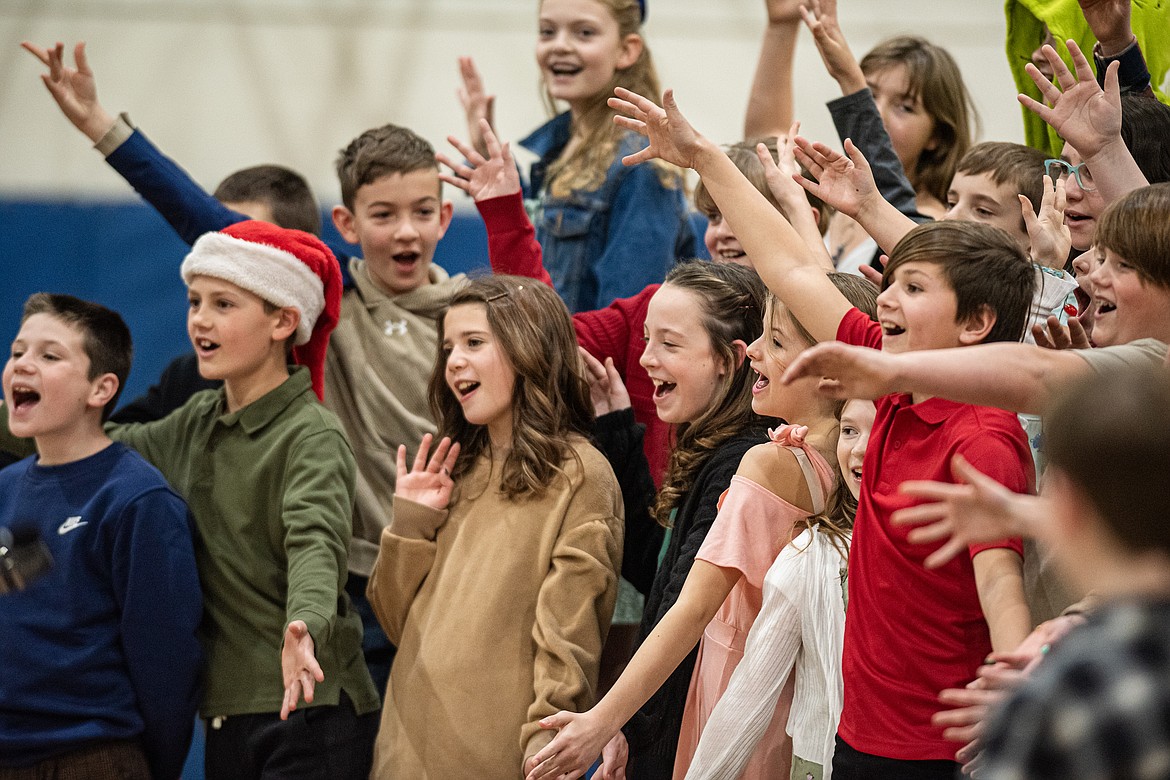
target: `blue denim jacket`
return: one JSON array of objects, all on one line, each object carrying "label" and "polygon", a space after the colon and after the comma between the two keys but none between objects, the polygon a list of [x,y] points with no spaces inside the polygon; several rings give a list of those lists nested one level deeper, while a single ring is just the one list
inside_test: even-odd
[{"label": "blue denim jacket", "polygon": [[565,197],[552,197],[544,190],[547,167],[556,160],[571,138],[570,115],[566,112],[551,120],[519,143],[540,157],[532,167],[525,194],[547,268],[558,293],[573,312],[601,309],[617,298],[633,296],[651,284],[661,282],[676,260],[697,256],[697,239],[689,223],[688,208],[682,184],[672,190],[660,184],[657,169],[649,165],[623,166],[620,159],[645,147],[645,141],[635,133],[625,132],[602,185],[592,192],[576,191]]}]

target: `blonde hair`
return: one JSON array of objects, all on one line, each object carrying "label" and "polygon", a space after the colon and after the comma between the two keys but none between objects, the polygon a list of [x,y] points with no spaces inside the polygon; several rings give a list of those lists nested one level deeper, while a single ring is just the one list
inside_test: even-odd
[{"label": "blonde hair", "polygon": [[[510,499],[543,494],[567,458],[576,456],[569,442],[570,435],[591,436],[593,410],[569,312],[550,286],[516,276],[493,275],[470,281],[452,296],[450,307],[475,303],[484,306],[491,332],[516,375],[512,400],[512,445],[503,462],[500,490]],[[440,348],[428,388],[431,410],[439,424],[440,434],[460,443],[462,452],[453,469],[451,477],[457,481],[491,445],[486,426],[469,423],[463,414],[462,408],[446,382],[447,351]],[[445,315],[439,319],[439,342],[444,342]]]},{"label": "blonde hair", "polygon": [[[548,168],[546,188],[554,197],[566,197],[576,191],[594,191],[604,183],[608,169],[614,161],[620,139],[625,131],[615,125],[612,119],[613,113],[606,103],[616,87],[622,87],[660,103],[661,88],[648,45],[643,41],[641,52],[633,65],[616,70],[609,83],[589,100],[588,105],[574,119],[574,134],[582,139],[573,152],[554,161]],[[620,39],[632,34],[640,35],[642,14],[641,7],[637,0],[596,0],[608,10],[618,25]],[[677,168],[659,160],[648,163],[653,165],[663,186],[672,189],[683,186],[682,174]],[[558,114],[556,103],[546,85],[542,83],[542,96],[550,116]]]},{"label": "blonde hair", "polygon": [[945,203],[948,189],[959,162],[971,146],[974,126],[978,126],[978,116],[957,64],[946,50],[918,36],[897,36],[881,42],[862,58],[859,66],[867,76],[900,65],[906,67],[909,97],[922,99],[923,108],[934,120],[933,138],[938,142],[935,148],[922,150],[915,170],[905,172],[917,191],[926,193]]}]

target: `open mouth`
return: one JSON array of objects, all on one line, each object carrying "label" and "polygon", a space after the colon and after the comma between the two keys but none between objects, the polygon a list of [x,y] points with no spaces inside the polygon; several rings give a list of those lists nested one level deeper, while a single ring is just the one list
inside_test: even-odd
[{"label": "open mouth", "polygon": [[1092,219],[1092,217],[1066,211],[1065,216],[1065,222],[1070,225],[1072,224],[1084,222]]},{"label": "open mouth", "polygon": [[897,336],[905,333],[905,329],[901,326],[890,324],[883,324],[882,326],[883,332],[885,336]]},{"label": "open mouth", "polygon": [[860,468],[850,469],[850,474],[853,480],[859,483],[861,482],[862,475],[862,471]]},{"label": "open mouth", "polygon": [[724,250],[719,250],[717,253],[722,260],[726,262],[736,262],[746,257],[746,252],[741,250],[729,249]]},{"label": "open mouth", "polygon": [[584,69],[579,65],[561,64],[555,64],[549,67],[549,71],[555,76],[573,76],[579,73]]},{"label": "open mouth", "polygon": [[1116,304],[1102,299],[1098,299],[1097,304],[1096,315],[1098,316],[1112,312],[1116,310]]},{"label": "open mouth", "polygon": [[36,404],[41,399],[40,394],[30,388],[22,386],[13,386],[11,390],[11,402],[14,409],[18,411],[26,410]]},{"label": "open mouth", "polygon": [[217,343],[205,338],[198,338],[194,340],[194,345],[200,354],[205,356],[211,354],[219,348],[220,344]]},{"label": "open mouth", "polygon": [[413,266],[420,259],[420,254],[416,252],[403,252],[392,255],[392,259],[398,266]]},{"label": "open mouth", "polygon": [[664,398],[676,389],[677,384],[658,380],[654,380],[655,389],[654,396],[654,400],[660,400]]},{"label": "open mouth", "polygon": [[765,375],[757,371],[757,379],[752,389],[752,394],[757,394],[763,391],[770,383],[770,379]]},{"label": "open mouth", "polygon": [[466,397],[476,390],[480,386],[479,382],[464,380],[455,383],[454,388],[461,400]]}]

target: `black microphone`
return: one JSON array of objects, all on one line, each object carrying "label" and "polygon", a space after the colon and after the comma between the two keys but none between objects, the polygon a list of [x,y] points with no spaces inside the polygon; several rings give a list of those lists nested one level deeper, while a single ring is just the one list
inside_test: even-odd
[{"label": "black microphone", "polygon": [[35,529],[29,528],[13,531],[8,528],[0,526],[0,595],[23,590],[46,573],[54,565],[49,549]]}]

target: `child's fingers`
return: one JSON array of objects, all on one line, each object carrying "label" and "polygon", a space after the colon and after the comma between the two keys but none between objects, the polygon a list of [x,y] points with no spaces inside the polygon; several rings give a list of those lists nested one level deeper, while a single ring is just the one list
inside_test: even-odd
[{"label": "child's fingers", "polygon": [[405,445],[400,444],[397,451],[396,463],[397,469],[397,476],[400,481],[407,473],[406,466],[406,449]]},{"label": "child's fingers", "polygon": [[1091,347],[1090,341],[1084,326],[1079,319],[1075,317],[1071,317],[1068,321],[1067,327],[1070,340],[1070,346],[1075,349],[1085,349]]},{"label": "child's fingers", "polygon": [[1062,219],[1067,206],[1067,191],[1065,181],[1058,178],[1053,185],[1054,201],[1054,209],[1058,212]]},{"label": "child's fingers", "polygon": [[441,469],[452,445],[452,440],[448,437],[444,437],[437,446],[429,460],[427,470],[434,473],[438,473]]},{"label": "child's fingers", "polygon": [[1043,323],[1037,323],[1032,326],[1032,334],[1037,346],[1046,349],[1057,349],[1056,345],[1050,340],[1048,332]]},{"label": "child's fingers", "polygon": [[470,195],[471,184],[467,179],[442,172],[439,175],[440,180],[453,186],[461,190]]},{"label": "child's fingers", "polygon": [[461,448],[460,443],[456,442],[449,449],[442,465],[441,472],[444,476],[449,476],[453,469]]},{"label": "child's fingers", "polygon": [[620,375],[615,365],[612,357],[607,357],[604,366],[606,377],[611,384],[620,383],[621,379]]},{"label": "child's fingers", "polygon": [[[614,91],[615,96],[623,103],[633,107],[634,112],[647,116],[659,107],[653,101],[639,94],[621,87],[617,87]],[[666,104],[666,95],[672,95],[672,90],[667,90],[664,94],[663,104]]]},{"label": "child's fingers", "polygon": [[420,443],[413,466],[412,471],[421,471],[425,469],[429,450],[433,437],[431,433],[425,433]]},{"label": "child's fingers", "polygon": [[47,65],[49,64],[48,53],[45,49],[34,44],[29,41],[22,41],[20,45],[24,49],[37,58],[42,64]]},{"label": "child's fingers", "polygon": [[578,346],[578,352],[584,364],[589,375],[596,381],[600,381],[604,379],[606,375],[606,370],[602,363],[583,347]]},{"label": "child's fingers", "polygon": [[924,568],[929,569],[934,569],[944,565],[961,553],[967,550],[968,546],[962,541],[953,537],[944,544],[944,545],[934,552],[929,555],[923,562]]},{"label": "child's fingers", "polygon": [[1069,38],[1066,43],[1074,65],[1075,73],[1077,80],[1081,82],[1096,81],[1096,77],[1088,60],[1075,40]]},{"label": "child's fingers", "polygon": [[450,135],[447,138],[448,142],[473,166],[479,168],[488,161],[472,146],[464,142],[456,136]]},{"label": "child's fingers", "polygon": [[638,152],[628,155],[622,158],[623,165],[628,166],[636,165],[657,158],[657,153],[649,147]]},{"label": "child's fingers", "polygon": [[486,118],[479,119],[479,128],[484,140],[489,153],[490,158],[495,159],[501,156],[502,151],[500,143],[490,124]]},{"label": "child's fingers", "polygon": [[436,152],[435,159],[440,163],[450,169],[457,176],[466,179],[470,178],[474,170],[461,161],[454,160],[442,152]]},{"label": "child's fingers", "polygon": [[935,522],[910,529],[907,534],[907,541],[913,544],[924,544],[952,538],[953,533],[953,524],[948,516]]},{"label": "child's fingers", "polygon": [[85,45],[85,41],[79,41],[74,48],[74,58],[77,70],[80,74],[91,77],[92,73],[89,67],[88,62]]}]

